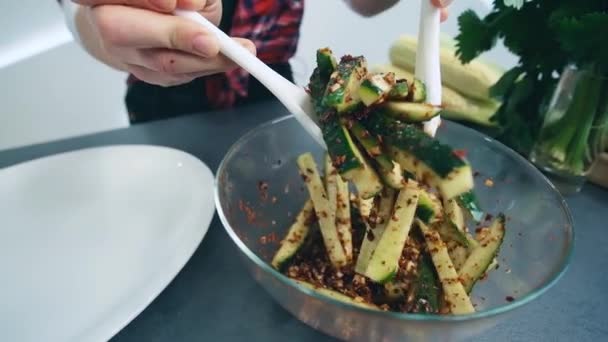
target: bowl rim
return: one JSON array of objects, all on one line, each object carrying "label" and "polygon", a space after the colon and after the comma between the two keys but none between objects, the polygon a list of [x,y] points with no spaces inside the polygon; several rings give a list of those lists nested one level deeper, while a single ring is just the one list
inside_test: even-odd
[{"label": "bowl rim", "polygon": [[247,257],[265,272],[269,274],[285,285],[295,289],[315,299],[346,309],[368,314],[377,315],[381,318],[394,319],[404,321],[431,322],[457,322],[488,318],[517,309],[529,303],[542,296],[562,278],[571,264],[575,241],[573,218],[566,201],[549,179],[526,159],[518,153],[500,142],[485,135],[473,129],[453,121],[442,119],[452,125],[459,126],[470,134],[476,135],[488,142],[495,145],[509,155],[514,157],[533,173],[541,177],[557,199],[567,219],[566,226],[570,236],[570,240],[564,260],[560,268],[539,287],[528,294],[513,301],[491,309],[462,315],[435,315],[386,311],[378,310],[352,305],[321,294],[311,289],[299,285],[294,281],[272,267],[249,248],[238,236],[231,226],[220,202],[220,179],[229,157],[235,152],[236,147],[260,131],[268,127],[295,118],[290,114],[267,121],[252,128],[233,143],[224,156],[216,171],[214,186],[214,197],[219,218],[224,228],[232,240]]}]

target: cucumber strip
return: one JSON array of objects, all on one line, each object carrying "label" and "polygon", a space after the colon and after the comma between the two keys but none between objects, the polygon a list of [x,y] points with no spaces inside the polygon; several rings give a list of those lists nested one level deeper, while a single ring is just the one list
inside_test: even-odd
[{"label": "cucumber strip", "polygon": [[380,74],[368,75],[368,77],[362,81],[361,85],[359,89],[359,95],[363,103],[368,107],[378,103],[382,102],[391,90],[395,82],[395,78],[393,73],[389,73],[388,75]]},{"label": "cucumber strip", "polygon": [[470,292],[477,280],[481,278],[485,273],[490,265],[497,255],[504,239],[505,231],[505,217],[502,213],[493,221],[487,232],[479,242],[479,246],[473,250],[460,270],[460,278],[463,285],[467,292]]},{"label": "cucumber strip", "polygon": [[331,211],[330,205],[315,161],[311,153],[305,153],[296,158],[300,173],[307,187],[311,199],[313,203],[314,209],[319,222],[320,229],[329,258],[333,266],[338,268],[346,265],[347,261],[344,251],[339,239],[335,223],[335,211]]},{"label": "cucumber strip", "polygon": [[350,262],[353,258],[353,245],[352,240],[353,240],[350,201],[350,195],[348,185],[339,175],[336,177],[337,199],[336,222],[336,226],[347,260]]},{"label": "cucumber strip", "polygon": [[418,267],[418,277],[415,283],[415,287],[414,291],[415,295],[415,311],[425,313],[438,313],[440,308],[440,283],[431,258],[426,252],[423,252]]},{"label": "cucumber strip", "polygon": [[379,307],[373,304],[358,301],[348,296],[336,291],[321,287],[299,280],[291,278],[295,283],[301,286],[312,290],[320,294],[339,301],[356,306],[368,309],[377,310],[381,310]]},{"label": "cucumber strip", "polygon": [[302,209],[298,214],[295,221],[288,230],[287,234],[280,244],[280,247],[272,259],[271,264],[275,269],[279,270],[294,256],[304,243],[309,233],[312,220],[314,216],[314,209],[312,200],[308,199]]},{"label": "cucumber strip", "polygon": [[467,214],[474,222],[479,223],[483,220],[484,212],[482,211],[474,192],[471,189],[471,191],[464,193],[457,197],[459,203],[461,207],[465,210]]},{"label": "cucumber strip", "polygon": [[387,97],[388,100],[405,100],[408,98],[409,92],[409,86],[406,79],[398,79],[400,80],[396,80],[396,82],[391,89],[388,94]]},{"label": "cucumber strip", "polygon": [[337,61],[330,48],[322,48],[317,50],[316,58],[317,66],[319,69],[320,76],[323,83],[326,84],[328,83],[331,75],[336,69],[337,65]]},{"label": "cucumber strip", "polygon": [[418,226],[421,230],[427,244],[427,248],[430,254],[442,286],[445,299],[449,303],[450,311],[454,314],[466,314],[476,312],[468,295],[459,279],[458,275],[450,258],[445,244],[442,240],[438,232],[429,228],[421,220],[416,220]]},{"label": "cucumber strip", "polygon": [[410,93],[409,98],[411,102],[420,103],[425,102],[426,100],[427,95],[426,86],[420,79],[414,78],[413,82],[412,82],[410,91],[408,92]]},{"label": "cucumber strip", "polygon": [[388,155],[383,150],[378,139],[369,133],[362,124],[356,121],[351,121],[346,126],[350,126],[350,130],[355,137],[363,147],[369,157],[373,158],[378,165],[378,171],[387,185],[396,189],[401,189],[403,187],[404,180],[400,165],[392,161]]},{"label": "cucumber strip", "polygon": [[449,176],[441,177],[429,167],[413,155],[405,151],[395,147],[389,147],[391,158],[401,165],[402,169],[416,175],[416,179],[421,181],[437,189],[444,198],[452,198],[473,188],[474,185],[470,166],[466,165],[456,168]]},{"label": "cucumber strip", "polygon": [[[467,257],[468,257],[470,248],[466,247],[454,240],[449,241],[445,241],[447,246],[449,255],[458,273],[466,261]],[[442,238],[443,240],[443,235]]]},{"label": "cucumber strip", "polygon": [[447,219],[452,222],[455,227],[461,232],[466,233],[466,228],[463,210],[455,199],[448,199],[443,201],[445,210],[446,218]]},{"label": "cucumber strip", "polygon": [[387,223],[390,218],[395,203],[396,191],[390,188],[385,188],[380,195],[378,209],[378,218],[376,224],[373,228],[368,225],[359,253],[355,267],[355,272],[363,275],[366,270],[372,254],[379,242],[381,237],[384,232]]},{"label": "cucumber strip", "polygon": [[385,113],[402,120],[406,122],[424,122],[433,118],[441,113],[441,108],[429,104],[421,103],[413,103],[397,101],[388,101],[383,105],[386,110]]},{"label": "cucumber strip", "polygon": [[445,220],[434,226],[444,241],[448,242],[450,241],[454,241],[460,244],[466,248],[469,248],[470,244],[468,237],[467,239],[466,233],[462,232],[451,220]]},{"label": "cucumber strip", "polygon": [[364,57],[349,57],[342,58],[335,72],[331,74],[327,87],[323,101],[323,105],[333,108],[339,113],[347,113],[359,107],[361,101],[358,90],[362,81],[367,73],[367,63]]},{"label": "cucumber strip", "polygon": [[377,245],[373,252],[364,275],[376,282],[383,284],[392,280],[397,273],[399,260],[413,222],[419,196],[419,185],[414,181],[408,181],[404,189],[399,192],[396,201],[391,218],[389,219]]},{"label": "cucumber strip", "polygon": [[328,154],[325,154],[325,187],[327,194],[329,203],[330,211],[335,213],[337,210],[337,180],[338,176],[337,171],[333,165],[332,161]]},{"label": "cucumber strip", "polygon": [[441,220],[443,216],[443,209],[441,203],[437,197],[433,194],[421,188],[420,194],[420,198],[418,202],[418,207],[416,210],[416,217],[420,219],[427,224],[433,224]]},{"label": "cucumber strip", "polygon": [[427,183],[432,186],[437,188],[444,198],[450,199],[472,189],[474,185],[471,167],[462,159],[457,156],[450,146],[446,145],[431,137],[414,125],[403,123],[390,117],[380,110],[368,116],[363,125],[373,134],[380,137],[391,147],[389,151],[393,160],[398,162],[404,170],[414,173],[419,181]]}]

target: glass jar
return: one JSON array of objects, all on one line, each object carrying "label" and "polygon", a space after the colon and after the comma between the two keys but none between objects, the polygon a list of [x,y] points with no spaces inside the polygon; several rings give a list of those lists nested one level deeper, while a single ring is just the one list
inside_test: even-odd
[{"label": "glass jar", "polygon": [[530,160],[550,178],[563,195],[567,195],[579,192],[583,185],[595,160],[608,146],[608,77],[593,66],[579,68],[573,65],[568,65],[563,71],[545,115],[544,122],[535,145],[530,154]]}]

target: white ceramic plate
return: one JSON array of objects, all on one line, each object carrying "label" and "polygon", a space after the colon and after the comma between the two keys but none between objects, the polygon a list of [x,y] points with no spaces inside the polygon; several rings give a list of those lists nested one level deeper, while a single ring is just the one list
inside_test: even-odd
[{"label": "white ceramic plate", "polygon": [[116,146],[83,150],[39,159],[0,170],[0,341],[103,341],[109,339],[134,318],[166,287],[188,260],[205,235],[214,213],[212,172],[201,161],[186,153],[166,148],[147,146]]}]

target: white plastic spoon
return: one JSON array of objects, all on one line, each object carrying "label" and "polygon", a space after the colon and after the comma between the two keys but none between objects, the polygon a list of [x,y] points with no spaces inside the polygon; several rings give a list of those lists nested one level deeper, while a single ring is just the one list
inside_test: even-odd
[{"label": "white plastic spoon", "polygon": [[[442,91],[439,47],[440,49],[440,29],[440,9],[436,8],[429,0],[421,0],[421,8],[419,22],[418,44],[416,54],[415,76],[425,83],[427,92],[427,103],[438,106],[441,105]],[[434,136],[441,122],[441,118],[437,116],[424,124],[424,129],[429,135]]]},{"label": "white plastic spoon", "polygon": [[324,148],[326,148],[321,131],[316,122],[316,115],[313,108],[309,94],[301,87],[291,82],[276,72],[246,49],[237,43],[222,31],[197,12],[180,10],[176,10],[175,15],[187,18],[196,22],[203,26],[217,37],[219,44],[221,53],[225,55],[252,75],[270,91],[294,116],[297,120],[312,137]]}]

